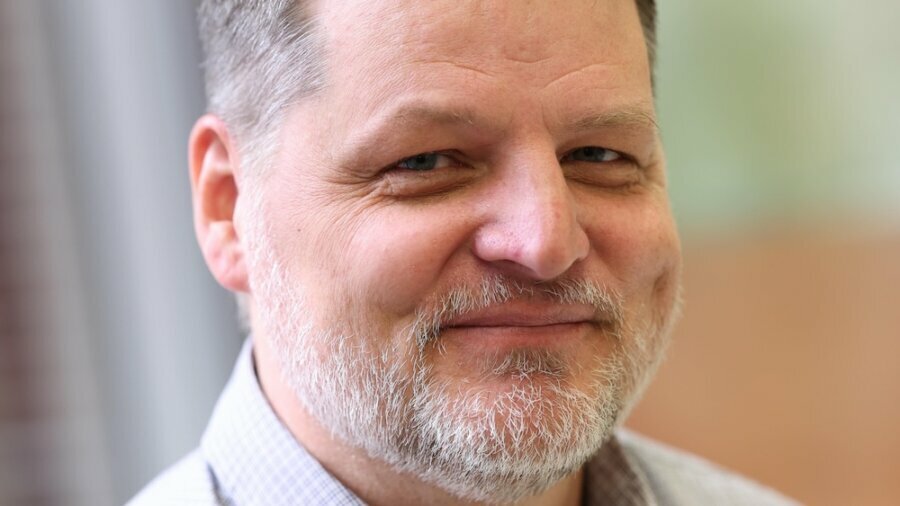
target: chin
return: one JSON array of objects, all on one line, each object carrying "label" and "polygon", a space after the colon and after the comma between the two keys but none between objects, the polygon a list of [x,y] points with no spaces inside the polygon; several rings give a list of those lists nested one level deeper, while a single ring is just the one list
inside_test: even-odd
[{"label": "chin", "polygon": [[542,492],[581,467],[612,433],[621,410],[621,389],[615,375],[619,369],[610,364],[596,370],[587,381],[575,381],[567,369],[503,371],[479,382],[462,382],[448,378],[430,376],[414,394],[412,403],[414,435],[409,440],[406,470],[462,499],[495,503],[510,502]]}]

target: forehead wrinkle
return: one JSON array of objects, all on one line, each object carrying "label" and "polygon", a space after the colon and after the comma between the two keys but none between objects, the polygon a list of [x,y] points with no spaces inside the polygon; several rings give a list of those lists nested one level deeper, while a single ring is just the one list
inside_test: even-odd
[{"label": "forehead wrinkle", "polygon": [[542,91],[549,92],[553,88],[565,87],[567,79],[576,77],[580,74],[588,74],[583,78],[601,85],[605,83],[609,86],[618,79],[629,78],[633,71],[631,63],[618,59],[612,59],[610,55],[598,55],[591,55],[593,62],[583,62],[577,67],[564,71],[560,74],[542,83],[540,87]]},{"label": "forehead wrinkle", "polygon": [[474,64],[463,63],[463,61],[459,61],[448,59],[422,59],[420,60],[414,60],[413,63],[433,64],[444,65],[450,65],[457,68],[473,72],[484,78],[488,78],[492,79],[496,78],[495,73],[492,73],[487,70],[480,68]]}]

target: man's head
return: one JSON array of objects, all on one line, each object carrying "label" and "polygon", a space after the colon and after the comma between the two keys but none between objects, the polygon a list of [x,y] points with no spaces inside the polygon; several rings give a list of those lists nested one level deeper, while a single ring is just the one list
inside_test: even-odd
[{"label": "man's head", "polygon": [[[230,61],[269,69],[248,73],[214,70],[221,55],[210,55],[211,107],[223,117],[204,116],[193,132],[191,158],[198,236],[212,272],[222,284],[253,299],[253,337],[273,350],[274,362],[260,364],[260,375],[275,367],[305,411],[347,444],[462,498],[492,501],[511,500],[541,491],[579,467],[599,446],[636,397],[661,355],[676,311],[680,255],[667,198],[663,157],[654,117],[651,72],[645,35],[652,32],[652,2],[601,0],[486,2],[471,0],[368,0],[297,5],[281,2],[208,3],[200,10],[207,26],[241,25],[240,34],[220,34],[208,51],[226,51],[221,44],[254,45],[255,56]],[[309,42],[306,59],[279,71],[260,62],[274,46],[258,39],[272,35]],[[256,3],[276,22],[246,21]],[[264,88],[279,80],[294,86],[286,96]],[[228,112],[226,96],[248,102]],[[217,96],[217,89],[230,86],[245,91]],[[281,72],[309,72],[309,82]]]}]

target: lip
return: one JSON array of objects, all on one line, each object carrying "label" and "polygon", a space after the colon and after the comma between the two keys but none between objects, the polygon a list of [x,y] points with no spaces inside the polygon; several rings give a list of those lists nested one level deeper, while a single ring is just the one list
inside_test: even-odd
[{"label": "lip", "polygon": [[551,327],[562,325],[598,323],[594,308],[587,305],[568,305],[515,301],[494,306],[464,314],[450,320],[443,327],[447,329],[458,328],[490,328],[497,327],[518,328]]}]

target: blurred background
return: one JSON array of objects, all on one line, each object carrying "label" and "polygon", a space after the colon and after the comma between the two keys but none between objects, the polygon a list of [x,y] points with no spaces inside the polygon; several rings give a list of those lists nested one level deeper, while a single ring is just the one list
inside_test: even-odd
[{"label": "blurred background", "polygon": [[[776,1],[660,0],[659,109],[668,154],[673,201],[685,245],[686,312],[667,362],[628,425],[740,471],[811,505],[887,505],[900,503],[900,366],[900,155],[900,29],[900,2],[889,0]],[[108,0],[0,0],[0,505],[120,505],[165,466],[195,447],[241,342],[233,301],[208,275],[193,239],[185,151],[188,131],[204,105],[192,1],[117,2]]]}]

